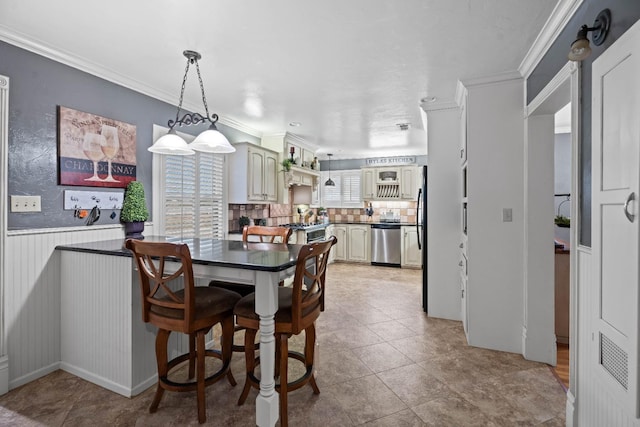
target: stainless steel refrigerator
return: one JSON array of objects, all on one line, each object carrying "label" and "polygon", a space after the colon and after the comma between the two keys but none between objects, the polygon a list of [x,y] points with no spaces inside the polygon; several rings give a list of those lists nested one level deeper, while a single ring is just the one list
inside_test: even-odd
[{"label": "stainless steel refrigerator", "polygon": [[422,265],[422,303],[424,312],[428,312],[428,276],[427,271],[428,263],[427,234],[427,167],[426,165],[421,168],[422,177],[420,189],[418,189],[417,204],[416,226],[416,230],[418,242],[418,247],[421,251]]}]

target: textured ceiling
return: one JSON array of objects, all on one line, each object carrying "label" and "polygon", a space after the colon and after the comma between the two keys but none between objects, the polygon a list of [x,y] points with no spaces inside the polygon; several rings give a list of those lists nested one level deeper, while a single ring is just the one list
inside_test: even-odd
[{"label": "textured ceiling", "polygon": [[[438,102],[453,101],[457,79],[487,76],[517,69],[558,1],[554,0],[328,0],[315,2],[295,0],[219,0],[215,1],[193,0],[68,0],[62,1],[24,0],[0,2],[0,39],[30,49],[176,104],[186,61],[181,52],[186,49],[198,50],[203,56],[200,64],[210,110],[219,114],[223,123],[238,123],[265,135],[289,132],[337,158],[426,154],[425,134],[420,106],[421,98],[436,97]],[[187,83],[187,105],[202,110],[194,72]],[[411,123],[410,131],[400,131],[398,123]],[[300,122],[299,127],[290,127],[289,122]]]}]

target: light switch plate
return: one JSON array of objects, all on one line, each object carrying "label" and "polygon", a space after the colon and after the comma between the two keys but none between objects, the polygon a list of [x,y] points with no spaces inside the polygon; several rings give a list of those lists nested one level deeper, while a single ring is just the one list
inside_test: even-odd
[{"label": "light switch plate", "polygon": [[25,196],[11,195],[11,212],[41,212],[41,196]]},{"label": "light switch plate", "polygon": [[512,208],[503,208],[502,213],[502,221],[505,222],[512,222]]}]

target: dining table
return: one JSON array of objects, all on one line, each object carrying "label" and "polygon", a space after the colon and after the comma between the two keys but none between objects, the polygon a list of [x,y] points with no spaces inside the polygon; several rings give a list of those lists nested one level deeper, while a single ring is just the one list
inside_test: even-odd
[{"label": "dining table", "polygon": [[[149,370],[149,360],[154,360],[153,343],[155,331],[147,325],[142,325],[140,294],[137,284],[137,273],[130,252],[124,248],[124,239],[59,245],[62,304],[61,323],[61,368],[121,394],[131,396],[139,393],[155,383],[158,374]],[[278,287],[281,280],[293,274],[299,252],[303,245],[250,242],[204,238],[192,238],[164,236],[145,236],[144,241],[186,243],[190,248],[194,275],[198,280],[197,285],[207,285],[209,280],[220,280],[255,285],[255,310],[260,318],[261,377],[259,394],[256,399],[256,426],[274,426],[279,417],[279,398],[275,386],[274,372],[275,362],[275,314],[278,308]],[[102,310],[105,300],[114,305],[111,310]],[[113,333],[110,328],[117,324],[121,333]],[[99,353],[91,349],[98,345],[102,348]],[[77,337],[86,337],[80,345]],[[123,316],[131,322],[121,320]]]}]

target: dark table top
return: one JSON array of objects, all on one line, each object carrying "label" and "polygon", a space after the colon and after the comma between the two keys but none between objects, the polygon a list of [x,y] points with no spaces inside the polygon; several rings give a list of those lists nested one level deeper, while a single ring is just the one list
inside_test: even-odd
[{"label": "dark table top", "polygon": [[[239,241],[193,238],[185,238],[162,236],[145,236],[145,241],[158,242],[186,243],[189,247],[193,264],[210,265],[251,270],[270,271],[281,271],[295,265],[298,254],[303,245],[292,244],[244,243]],[[131,252],[124,247],[124,240],[120,239],[62,245],[56,246],[56,250],[82,252],[106,255],[131,257]]]}]

